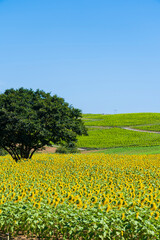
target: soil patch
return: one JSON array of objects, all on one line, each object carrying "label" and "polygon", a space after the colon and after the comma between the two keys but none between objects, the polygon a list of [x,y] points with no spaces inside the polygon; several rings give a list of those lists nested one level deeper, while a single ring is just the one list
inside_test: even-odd
[{"label": "soil patch", "polygon": [[55,153],[55,152],[57,148],[55,147],[50,146],[45,146],[47,147],[43,147],[45,148],[36,152],[38,153]]}]

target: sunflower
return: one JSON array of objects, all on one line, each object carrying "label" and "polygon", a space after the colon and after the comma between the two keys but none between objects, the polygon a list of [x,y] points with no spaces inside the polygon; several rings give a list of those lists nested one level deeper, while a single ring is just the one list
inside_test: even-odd
[{"label": "sunflower", "polygon": [[97,197],[95,196],[94,195],[91,199],[92,204],[93,203],[96,203],[97,201]]},{"label": "sunflower", "polygon": [[154,211],[158,208],[157,207],[155,203],[152,203],[151,206],[151,210]]},{"label": "sunflower", "polygon": [[126,219],[125,218],[125,213],[122,213],[122,220]]},{"label": "sunflower", "polygon": [[108,213],[111,208],[109,204],[108,204],[106,209],[106,213],[107,211]]},{"label": "sunflower", "polygon": [[159,216],[159,212],[156,212],[155,215],[155,219],[158,220]]},{"label": "sunflower", "polygon": [[80,200],[82,199],[77,199],[75,203],[76,203],[77,207],[81,208],[83,205],[82,201]]}]

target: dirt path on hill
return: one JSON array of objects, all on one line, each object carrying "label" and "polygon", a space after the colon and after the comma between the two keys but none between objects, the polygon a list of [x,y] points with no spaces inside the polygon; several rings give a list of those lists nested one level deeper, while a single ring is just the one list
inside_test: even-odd
[{"label": "dirt path on hill", "polygon": [[[129,127],[119,127],[121,126],[117,127],[119,126],[115,127],[103,126],[87,126],[87,128],[103,129],[106,129],[119,128],[132,131],[142,132],[155,133],[160,134],[160,132],[148,130],[137,129]],[[138,125],[141,126],[146,126],[144,125]],[[149,125],[153,125],[155,124],[151,124]]]},{"label": "dirt path on hill", "polygon": [[123,129],[131,131],[143,132],[152,133],[160,134],[160,132],[154,131],[144,130],[131,128],[129,127],[120,127]]},{"label": "dirt path on hill", "polygon": [[87,126],[88,130],[89,128],[102,129],[110,129],[114,127],[110,126],[112,127],[108,126]]}]

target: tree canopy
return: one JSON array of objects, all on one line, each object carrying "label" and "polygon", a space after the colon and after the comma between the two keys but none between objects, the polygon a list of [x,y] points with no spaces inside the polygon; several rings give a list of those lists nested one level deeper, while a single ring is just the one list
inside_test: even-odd
[{"label": "tree canopy", "polygon": [[65,102],[64,98],[61,98],[56,95],[52,95],[41,90],[34,91],[31,89],[27,89],[21,88],[16,90],[12,88],[5,91],[4,93],[0,94],[0,147],[4,148],[16,161],[20,160],[22,158],[31,158],[34,153],[46,145],[53,144],[61,144],[62,142],[69,143],[77,141],[77,135],[87,134],[87,131],[82,121],[82,115],[81,110],[77,109]]}]

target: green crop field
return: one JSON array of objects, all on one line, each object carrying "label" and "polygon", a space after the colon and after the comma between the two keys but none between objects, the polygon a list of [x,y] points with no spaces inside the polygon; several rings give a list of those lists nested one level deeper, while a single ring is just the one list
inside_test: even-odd
[{"label": "green crop field", "polygon": [[155,124],[153,125],[152,123],[151,125],[137,126],[133,126],[133,128],[142,130],[153,131],[160,132],[160,124]]},{"label": "green crop field", "polygon": [[160,136],[159,134],[151,133],[146,133],[140,132],[130,131],[123,129],[117,128],[105,129],[101,129],[89,128],[88,132],[89,136],[82,136],[78,138],[78,147],[95,148],[109,148],[113,147],[130,146],[153,146],[160,145]]},{"label": "green crop field", "polygon": [[160,124],[160,113],[132,113],[130,114],[117,114],[111,115],[93,114],[83,114],[83,119],[85,123],[86,126],[127,126],[145,125],[148,124]]},{"label": "green crop field", "polygon": [[88,136],[80,136],[78,139],[78,147],[85,148],[94,148],[99,149],[106,148],[129,147],[143,147],[160,146],[160,135],[156,133],[138,132],[129,130],[121,129],[124,127],[129,127],[137,129],[157,131],[160,131],[160,113],[133,113],[131,114],[116,114],[112,115],[94,114],[83,114],[83,120],[88,128]]}]

